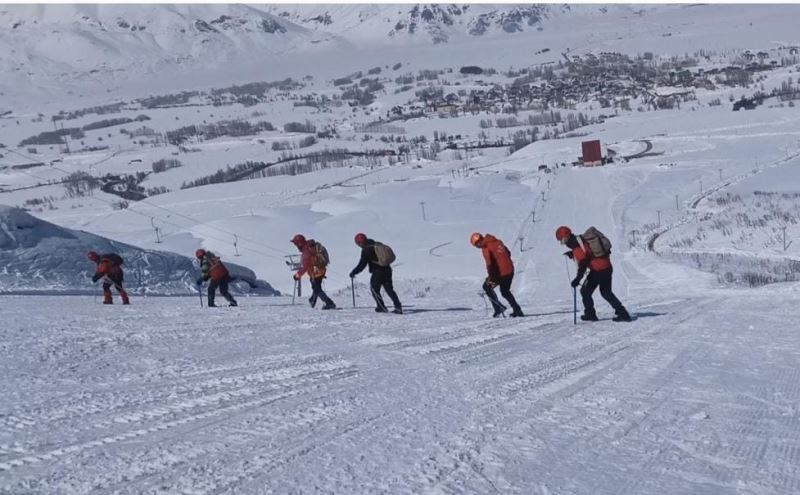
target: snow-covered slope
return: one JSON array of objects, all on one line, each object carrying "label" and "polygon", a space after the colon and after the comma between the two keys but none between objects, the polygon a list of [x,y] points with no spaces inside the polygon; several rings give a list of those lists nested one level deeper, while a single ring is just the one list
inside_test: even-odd
[{"label": "snow-covered slope", "polygon": [[[134,246],[113,241],[93,234],[67,229],[38,219],[19,209],[0,205],[0,264],[3,268],[0,278],[0,292],[89,293],[93,291],[90,278],[94,273],[94,264],[86,259],[86,253],[91,250],[101,253],[117,253],[123,256],[127,290],[135,294],[184,294],[193,286],[199,271],[190,258],[162,251],[145,250]],[[277,294],[266,282],[259,280],[250,269],[228,263],[232,275],[240,280],[235,285],[238,290],[268,295]]]}]

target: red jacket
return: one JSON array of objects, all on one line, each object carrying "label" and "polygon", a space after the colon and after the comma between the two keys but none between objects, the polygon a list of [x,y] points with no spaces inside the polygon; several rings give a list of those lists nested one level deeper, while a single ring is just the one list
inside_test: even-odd
[{"label": "red jacket", "polygon": [[610,256],[599,257],[595,257],[591,254],[591,250],[583,241],[580,237],[578,237],[579,245],[572,249],[573,257],[578,266],[579,273],[583,273],[588,268],[593,271],[600,271],[605,270],[611,267]]},{"label": "red jacket", "polygon": [[514,266],[512,261],[510,252],[502,241],[487,233],[483,238],[481,248],[486,264],[488,275],[491,280],[496,281],[501,277],[512,275],[514,272]]},{"label": "red jacket", "polygon": [[96,281],[104,277],[104,276],[115,282],[119,282],[123,274],[122,268],[109,259],[105,258],[101,258],[97,265],[96,271],[93,280]]},{"label": "red jacket", "polygon": [[201,261],[202,280],[208,280],[209,278],[215,282],[220,282],[224,280],[229,276],[229,272],[218,256],[208,251]]},{"label": "red jacket", "polygon": [[301,266],[296,274],[296,278],[302,278],[303,274],[308,273],[309,277],[313,279],[324,277],[326,273],[326,268],[321,260],[318,259],[316,246],[316,242],[312,239],[310,239],[304,245],[301,252]]}]

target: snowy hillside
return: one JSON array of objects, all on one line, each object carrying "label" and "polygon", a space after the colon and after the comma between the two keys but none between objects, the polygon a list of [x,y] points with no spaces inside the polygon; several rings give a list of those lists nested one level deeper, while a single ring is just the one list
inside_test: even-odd
[{"label": "snowy hillside", "polygon": [[359,66],[403,62],[415,70],[428,68],[443,59],[462,65],[491,63],[503,67],[558,61],[561,53],[584,53],[588,50],[635,54],[649,51],[683,53],[701,48],[717,50],[798,43],[793,19],[797,8],[790,5],[743,5],[735,9],[720,9],[710,5],[460,5],[456,4],[222,5],[150,5],[146,8],[122,4],[90,5],[51,4],[47,5],[5,5],[0,10],[0,92],[19,105],[33,95],[41,102],[56,96],[77,98],[92,104],[110,93],[127,94],[195,88],[259,80],[277,74],[299,78],[308,75],[327,77],[358,70]]},{"label": "snowy hillside", "polygon": [[[12,292],[67,293],[76,294],[93,292],[91,278],[95,269],[94,264],[86,259],[86,255],[91,249],[100,253],[116,253],[123,256],[127,290],[133,294],[185,294],[192,289],[199,272],[190,258],[161,251],[145,250],[87,233],[66,229],[40,220],[19,209],[0,206],[0,265],[4,267],[0,279],[0,291],[7,293]],[[231,274],[240,280],[234,285],[240,290],[267,295],[277,294],[266,282],[257,279],[253,271],[229,263]]]}]

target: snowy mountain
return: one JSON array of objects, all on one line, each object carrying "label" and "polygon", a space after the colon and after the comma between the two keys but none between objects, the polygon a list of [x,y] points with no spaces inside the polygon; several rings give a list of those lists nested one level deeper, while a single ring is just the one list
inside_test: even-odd
[{"label": "snowy mountain", "polygon": [[447,43],[452,38],[459,39],[468,36],[476,37],[515,33],[531,30],[541,25],[551,11],[558,11],[559,7],[544,5],[417,4],[395,5],[301,5],[276,5],[267,7],[269,12],[309,29],[352,39],[371,38],[372,42],[387,42],[393,39],[416,40],[428,43]]},{"label": "snowy mountain", "polygon": [[403,60],[416,68],[423,68],[442,56],[463,65],[501,62],[504,66],[557,61],[561,53],[587,49],[628,52],[659,51],[663,45],[687,52],[700,46],[710,49],[742,47],[742,38],[731,33],[747,33],[748,44],[790,43],[796,40],[791,20],[791,6],[744,6],[724,11],[705,5],[572,5],[389,4],[291,5],[189,5],[154,4],[143,7],[121,4],[46,4],[42,5],[5,5],[0,10],[0,91],[7,96],[19,93],[42,95],[81,95],[90,88],[107,93],[135,87],[138,92],[230,83],[269,77],[333,76],[335,72],[355,71],[359,62],[374,64]]},{"label": "snowy mountain", "polygon": [[[94,264],[86,260],[86,253],[91,250],[101,253],[117,253],[123,256],[127,290],[134,294],[184,294],[193,288],[199,270],[190,258],[167,252],[147,250],[84,232],[76,231],[57,226],[34,217],[20,209],[0,205],[0,266],[4,266],[0,278],[0,291],[6,293],[15,292],[64,293],[78,294],[92,292],[90,277],[94,274]],[[240,280],[234,284],[236,289],[246,292],[269,295],[278,294],[266,282],[259,280],[251,270],[226,262],[232,275]]]},{"label": "snowy mountain", "polygon": [[440,43],[456,39],[522,32],[540,24],[551,8],[538,6],[422,5],[267,5],[173,5],[155,4],[142,8],[122,4],[92,5],[51,4],[47,5],[8,5],[0,9],[0,50],[5,83],[12,86],[28,79],[48,87],[55,80],[65,83],[100,82],[109,84],[130,79],[141,79],[166,71],[205,70],[241,64],[265,63],[292,53],[299,55],[324,50],[358,49],[361,44]]}]

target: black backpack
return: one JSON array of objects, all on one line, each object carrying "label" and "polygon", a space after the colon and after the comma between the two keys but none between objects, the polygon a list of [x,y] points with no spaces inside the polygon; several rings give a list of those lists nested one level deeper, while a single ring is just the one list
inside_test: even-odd
[{"label": "black backpack", "polygon": [[113,265],[119,266],[123,265],[124,261],[122,257],[118,254],[114,253],[103,254],[102,258],[111,261]]}]

